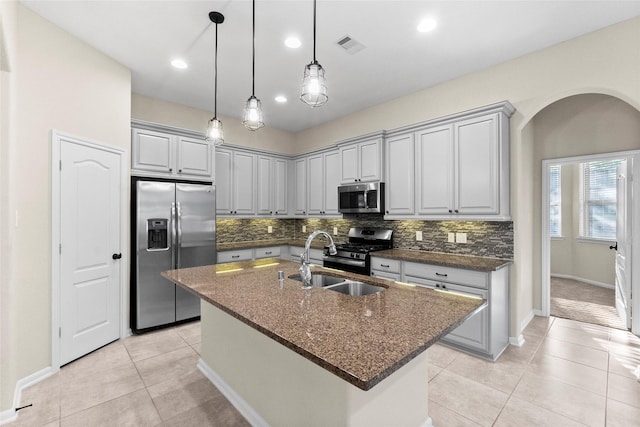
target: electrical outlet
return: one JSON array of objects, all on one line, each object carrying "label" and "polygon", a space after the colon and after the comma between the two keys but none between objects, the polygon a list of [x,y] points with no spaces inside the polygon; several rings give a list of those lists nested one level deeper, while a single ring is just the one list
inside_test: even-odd
[{"label": "electrical outlet", "polygon": [[456,242],[459,243],[467,243],[467,233],[456,233]]},{"label": "electrical outlet", "polygon": [[268,228],[268,233],[272,233],[273,231],[273,227],[269,225]]},{"label": "electrical outlet", "polygon": [[416,241],[422,241],[423,239],[423,235],[422,231],[416,231]]},{"label": "electrical outlet", "polygon": [[306,225],[302,225],[302,232],[305,233],[307,232],[307,228]]},{"label": "electrical outlet", "polygon": [[333,227],[333,234],[337,236],[338,234],[338,229],[337,227]]},{"label": "electrical outlet", "polygon": [[449,234],[448,232],[448,242],[451,243],[455,243],[455,233],[450,232]]}]

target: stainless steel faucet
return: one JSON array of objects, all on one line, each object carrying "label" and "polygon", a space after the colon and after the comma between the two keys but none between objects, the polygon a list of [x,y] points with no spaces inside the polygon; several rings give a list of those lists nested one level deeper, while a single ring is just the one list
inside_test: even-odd
[{"label": "stainless steel faucet", "polygon": [[300,256],[300,260],[301,264],[299,268],[300,273],[304,289],[308,289],[312,287],[311,282],[312,274],[309,265],[309,254],[311,243],[315,237],[319,235],[323,235],[328,238],[330,242],[328,250],[331,255],[335,255],[337,252],[336,247],[332,238],[331,235],[326,232],[321,230],[317,230],[310,234],[306,241],[305,248],[304,252]]}]

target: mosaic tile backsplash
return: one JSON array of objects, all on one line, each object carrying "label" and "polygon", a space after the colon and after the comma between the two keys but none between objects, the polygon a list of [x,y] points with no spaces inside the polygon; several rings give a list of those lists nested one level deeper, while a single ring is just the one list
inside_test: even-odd
[{"label": "mosaic tile backsplash", "polygon": [[[324,230],[333,235],[333,228],[337,227],[338,235],[333,237],[336,242],[346,242],[349,229],[354,226],[365,227],[390,228],[394,231],[394,248],[410,249],[458,254],[512,259],[514,243],[513,223],[509,221],[456,221],[384,220],[380,218],[326,219],[317,218],[295,219],[283,219],[260,218],[256,219],[217,219],[217,237],[218,243],[240,242],[256,240],[294,239],[304,239],[313,231],[319,229]],[[467,243],[448,243],[448,233],[467,233]],[[423,231],[423,241],[416,241],[416,231]],[[308,228],[306,233],[301,232],[303,224]],[[267,232],[268,226],[272,226],[272,233]]]}]

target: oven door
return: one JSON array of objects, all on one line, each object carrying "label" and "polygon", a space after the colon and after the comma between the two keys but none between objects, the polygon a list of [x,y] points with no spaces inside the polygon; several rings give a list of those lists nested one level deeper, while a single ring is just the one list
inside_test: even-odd
[{"label": "oven door", "polygon": [[366,258],[366,260],[358,260],[347,258],[331,256],[325,256],[323,259],[323,266],[353,273],[365,275],[370,275],[370,266],[369,257]]}]

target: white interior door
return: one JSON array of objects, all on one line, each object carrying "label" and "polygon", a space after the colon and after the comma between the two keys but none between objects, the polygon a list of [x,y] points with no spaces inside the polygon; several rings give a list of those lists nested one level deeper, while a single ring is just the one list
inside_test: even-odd
[{"label": "white interior door", "polygon": [[621,319],[626,325],[627,329],[631,327],[631,270],[630,266],[631,258],[631,245],[629,239],[631,231],[631,215],[629,211],[631,206],[628,181],[627,164],[626,159],[618,166],[617,183],[616,240],[615,248],[616,252],[615,279],[615,301],[618,314]]},{"label": "white interior door", "polygon": [[69,139],[61,141],[60,148],[61,167],[60,176],[60,365],[65,364],[119,338],[120,324],[120,293],[121,243],[121,160],[119,154]]}]

